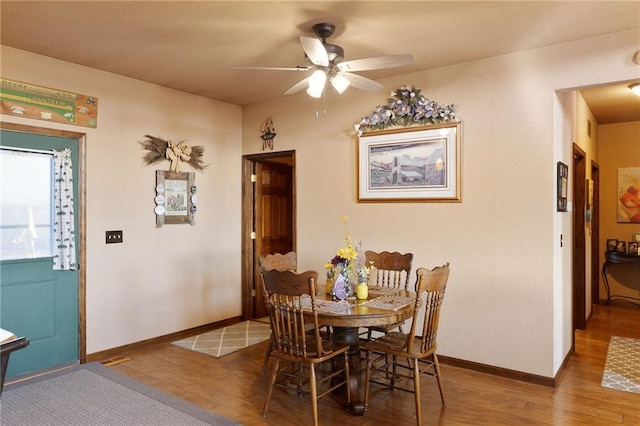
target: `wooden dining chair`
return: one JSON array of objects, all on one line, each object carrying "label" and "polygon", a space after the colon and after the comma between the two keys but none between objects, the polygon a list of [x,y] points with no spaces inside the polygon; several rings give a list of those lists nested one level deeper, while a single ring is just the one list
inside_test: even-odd
[{"label": "wooden dining chair", "polygon": [[271,254],[267,254],[260,256],[258,260],[259,264],[259,267],[265,270],[272,270],[287,271],[285,270],[296,271],[297,269],[297,256],[295,251],[291,251],[284,254],[279,253]]},{"label": "wooden dining chair", "polygon": [[[316,285],[318,274],[314,270],[301,273],[274,270],[261,272],[266,291],[269,295],[269,305],[268,310],[273,327],[274,341],[273,355],[275,360],[272,370],[262,416],[266,416],[274,386],[295,390],[298,395],[310,394],[312,400],[313,424],[318,426],[318,399],[349,382],[349,366],[347,354],[350,345],[338,345],[321,335],[315,296],[317,289]],[[347,406],[351,401],[347,391]],[[312,332],[305,331],[310,324]]]},{"label": "wooden dining chair", "polygon": [[[408,290],[410,279],[413,257],[413,253],[408,253],[402,254],[398,252],[392,252],[384,251],[379,253],[367,250],[365,253],[365,266],[372,266],[370,285],[374,285],[378,287],[394,288]],[[397,328],[401,329],[402,323],[397,323],[384,326],[369,327],[364,335],[367,340],[371,340],[373,331],[377,331],[382,333],[386,333]]]},{"label": "wooden dining chair", "polygon": [[[366,352],[365,391],[365,410],[367,407],[370,390],[370,383],[375,383],[388,388],[414,393],[417,423],[420,426],[422,421],[421,410],[420,379],[421,375],[437,380],[439,390],[443,406],[445,401],[440,369],[436,352],[436,340],[441,306],[443,301],[450,270],[448,263],[430,270],[422,267],[417,270],[416,297],[414,315],[409,333],[391,332],[371,341],[362,342],[361,346]],[[421,311],[425,313],[421,325],[419,318]],[[422,327],[421,332],[416,336],[420,324]],[[413,388],[409,387],[409,382],[413,382]]]},{"label": "wooden dining chair", "polygon": [[[258,261],[260,272],[273,270],[284,271],[297,271],[297,255],[295,251],[291,251],[284,254],[279,253],[271,254],[266,254],[259,257]],[[261,378],[264,379],[270,358],[274,349],[274,337],[272,331],[270,338],[270,343],[267,349],[264,360],[261,374]],[[261,284],[263,296],[268,309],[267,301],[269,297],[263,282]],[[273,331],[273,324],[270,325]]]}]

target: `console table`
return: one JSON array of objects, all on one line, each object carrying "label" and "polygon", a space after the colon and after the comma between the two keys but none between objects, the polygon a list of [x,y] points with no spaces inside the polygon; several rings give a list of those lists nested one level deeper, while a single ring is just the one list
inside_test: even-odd
[{"label": "console table", "polygon": [[625,300],[628,302],[640,305],[640,298],[637,298],[629,296],[615,295],[611,294],[607,273],[609,265],[614,264],[626,264],[632,267],[634,266],[640,268],[640,256],[638,255],[617,253],[613,252],[605,252],[605,261],[602,268],[602,274],[607,295],[607,299],[605,304],[609,304],[613,298]]}]

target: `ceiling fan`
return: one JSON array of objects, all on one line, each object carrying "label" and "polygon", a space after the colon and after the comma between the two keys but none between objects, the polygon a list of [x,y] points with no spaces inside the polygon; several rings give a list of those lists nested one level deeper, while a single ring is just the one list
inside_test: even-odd
[{"label": "ceiling fan", "polygon": [[335,90],[341,94],[350,86],[361,90],[374,91],[382,88],[382,84],[352,72],[397,67],[414,63],[414,57],[410,54],[403,54],[383,56],[344,61],[344,49],[337,45],[327,43],[326,39],[334,33],[335,25],[328,23],[317,23],[312,28],[318,38],[302,36],[300,38],[306,59],[312,64],[308,66],[284,67],[251,67],[233,66],[237,69],[251,69],[307,72],[312,71],[311,75],[297,83],[283,93],[287,95],[298,92],[306,87],[309,95],[315,98],[321,98],[327,79],[328,79]]}]

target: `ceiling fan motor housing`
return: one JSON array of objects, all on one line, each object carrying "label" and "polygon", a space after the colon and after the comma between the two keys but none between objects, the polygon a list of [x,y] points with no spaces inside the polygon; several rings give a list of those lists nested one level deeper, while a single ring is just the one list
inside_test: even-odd
[{"label": "ceiling fan motor housing", "polygon": [[335,25],[330,23],[317,23],[312,28],[317,37],[322,38],[322,42],[327,52],[330,62],[337,63],[341,61],[344,57],[344,49],[340,46],[327,43],[326,40],[329,37],[334,33],[335,29]]},{"label": "ceiling fan motor housing", "polygon": [[328,55],[329,61],[333,63],[337,63],[341,61],[344,57],[344,50],[341,46],[325,43],[322,45],[324,46],[326,50]]}]

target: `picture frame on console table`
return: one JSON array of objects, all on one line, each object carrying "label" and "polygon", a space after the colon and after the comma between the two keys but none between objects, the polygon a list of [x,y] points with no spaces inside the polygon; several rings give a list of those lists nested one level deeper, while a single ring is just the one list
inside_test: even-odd
[{"label": "picture frame on console table", "polygon": [[368,132],[359,137],[358,146],[358,202],[461,202],[461,122],[439,125],[402,128],[398,129]]}]

